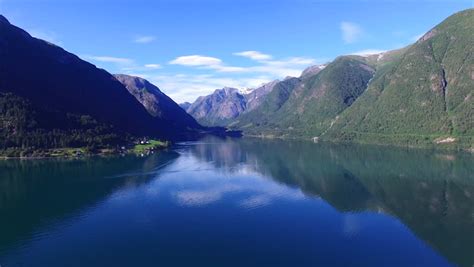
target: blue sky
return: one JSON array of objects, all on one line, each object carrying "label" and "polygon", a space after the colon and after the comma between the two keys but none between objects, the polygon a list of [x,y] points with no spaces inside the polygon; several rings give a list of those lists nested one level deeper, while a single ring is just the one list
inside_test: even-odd
[{"label": "blue sky", "polygon": [[192,101],[198,96],[207,94],[218,88],[226,86],[242,88],[255,87],[265,82],[290,76],[298,76],[303,69],[311,65],[324,63],[344,54],[367,53],[400,48],[413,42],[421,35],[453,13],[474,6],[473,0],[398,0],[361,0],[357,1],[341,0],[272,0],[164,0],[160,1],[130,0],[0,0],[0,13],[8,18],[10,22],[26,30],[34,36],[50,41],[112,73],[126,73],[147,78],[177,102]]}]

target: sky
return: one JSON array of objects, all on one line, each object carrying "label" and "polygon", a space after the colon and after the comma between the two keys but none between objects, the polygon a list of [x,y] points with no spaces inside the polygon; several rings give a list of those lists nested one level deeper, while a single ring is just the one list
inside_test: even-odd
[{"label": "sky", "polygon": [[34,36],[56,44],[111,73],[123,73],[142,77],[149,80],[177,102],[194,101],[197,97],[227,86],[241,89],[257,87],[263,83],[289,76],[299,76],[302,70],[311,65],[327,63],[339,55],[376,53],[403,47],[415,41],[423,34],[455,12],[474,7],[474,0],[272,0],[91,0],[0,0],[0,11],[11,23],[24,29]]}]

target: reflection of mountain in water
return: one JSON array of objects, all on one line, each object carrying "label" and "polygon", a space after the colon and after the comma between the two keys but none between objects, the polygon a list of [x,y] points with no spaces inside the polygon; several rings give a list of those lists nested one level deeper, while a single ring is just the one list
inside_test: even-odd
[{"label": "reflection of mountain in water", "polygon": [[0,212],[1,216],[0,225],[0,251],[23,238],[27,239],[35,231],[44,226],[57,222],[64,222],[69,216],[76,216],[82,211],[96,204],[114,192],[124,187],[136,186],[148,180],[157,167],[177,158],[178,154],[173,152],[167,152],[144,158],[138,158],[134,156],[106,158],[98,158],[79,160],[4,161],[0,161]]},{"label": "reflection of mountain in water", "polygon": [[462,266],[471,266],[474,262],[474,201],[474,156],[467,154],[446,153],[423,150],[410,150],[394,148],[366,146],[332,146],[302,142],[293,142],[273,140],[268,141],[247,139],[218,143],[211,140],[212,145],[204,143],[191,148],[196,156],[221,168],[231,171],[237,166],[244,164],[256,171],[271,177],[277,181],[292,186],[298,186],[307,194],[320,196],[337,209],[346,212],[368,210],[390,214],[398,218],[413,231],[416,235],[435,248],[451,261]]}]

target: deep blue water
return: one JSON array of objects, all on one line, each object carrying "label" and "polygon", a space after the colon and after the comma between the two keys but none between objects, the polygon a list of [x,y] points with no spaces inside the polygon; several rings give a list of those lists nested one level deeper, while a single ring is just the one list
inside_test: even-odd
[{"label": "deep blue water", "polygon": [[2,267],[19,266],[310,266],[473,266],[474,259],[474,157],[468,154],[365,146],[339,146],[298,142],[245,139],[206,139],[199,142],[179,144],[169,151],[145,157],[134,156],[69,160],[0,161],[0,263]]}]

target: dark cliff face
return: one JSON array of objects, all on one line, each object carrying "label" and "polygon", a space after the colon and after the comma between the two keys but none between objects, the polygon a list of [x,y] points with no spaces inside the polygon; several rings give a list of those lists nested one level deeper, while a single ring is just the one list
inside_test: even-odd
[{"label": "dark cliff face", "polygon": [[146,109],[152,116],[156,117],[169,122],[170,126],[174,125],[177,127],[193,129],[200,129],[202,128],[193,117],[186,113],[181,107],[165,94],[157,87],[148,81],[142,78],[122,74],[118,74],[114,77],[123,84],[127,89]]},{"label": "dark cliff face", "polygon": [[119,81],[106,71],[98,68],[59,47],[39,39],[34,38],[21,29],[10,24],[5,18],[0,16],[0,88],[0,92],[11,93],[29,101],[33,107],[50,110],[58,114],[76,114],[87,115],[101,123],[113,126],[116,130],[130,133],[136,135],[144,135],[168,138],[173,138],[185,131],[186,125],[170,125],[168,119],[164,117],[153,117],[147,111],[127,90]]}]

